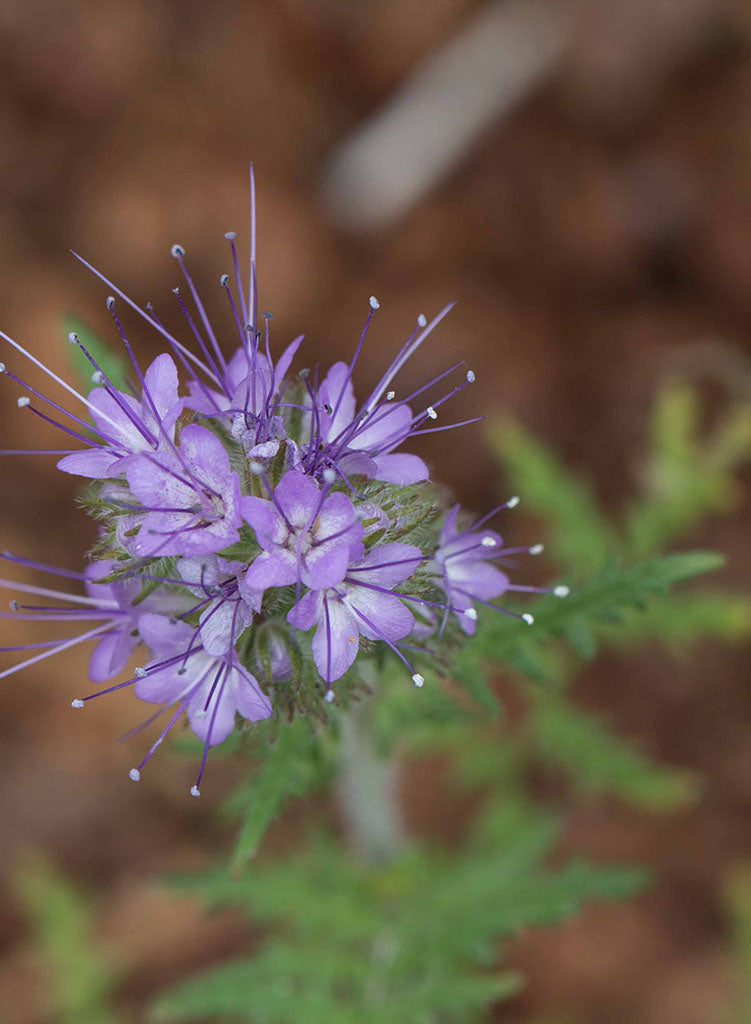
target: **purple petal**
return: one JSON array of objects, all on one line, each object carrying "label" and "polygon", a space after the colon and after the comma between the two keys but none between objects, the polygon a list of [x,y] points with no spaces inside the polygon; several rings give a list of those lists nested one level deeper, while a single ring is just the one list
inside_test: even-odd
[{"label": "purple petal", "polygon": [[[165,431],[170,430],[182,409],[183,401],[178,398],[178,375],[174,361],[168,353],[162,353],[151,363],[144,376],[145,385],[157,411],[162,427]],[[162,434],[154,420],[154,412],[148,398],[144,394],[141,404],[142,414],[157,436]]]},{"label": "purple petal", "polygon": [[274,391],[277,391],[281,382],[286,374],[297,350],[304,337],[300,336],[288,345],[278,360],[274,368]]},{"label": "purple petal", "polygon": [[67,473],[92,478],[107,478],[110,474],[112,469],[117,467],[118,460],[111,449],[87,449],[67,455],[57,462],[57,468]]},{"label": "purple petal", "polygon": [[[350,424],[354,416],[355,408],[354,393],[349,368],[344,362],[337,362],[330,368],[321,386],[319,394],[319,413],[322,425],[322,430],[327,441],[334,440],[344,428]],[[332,414],[327,414],[323,409],[324,403],[332,409]]]},{"label": "purple petal", "polygon": [[216,668],[212,668],[189,702],[187,713],[191,729],[202,742],[206,742],[210,734],[210,746],[218,745],[233,731],[235,723],[235,706],[231,688],[226,680],[218,684],[208,706],[206,704],[217,674],[220,670],[221,662],[216,662]]},{"label": "purple petal", "polygon": [[272,706],[267,696],[262,693],[254,676],[241,666],[237,664],[232,673],[233,696],[236,708],[241,716],[251,721],[258,721],[269,717],[272,712]]},{"label": "purple petal", "polygon": [[102,637],[91,652],[88,669],[89,679],[95,683],[100,683],[109,679],[121,670],[138,642],[138,638],[130,635],[130,629],[116,628]]},{"label": "purple petal", "polygon": [[226,487],[231,471],[228,453],[217,437],[207,429],[195,424],[190,424],[183,429],[180,438],[180,454],[201,482],[222,493]]},{"label": "purple petal", "polygon": [[447,578],[451,588],[460,588],[472,597],[488,600],[498,597],[508,589],[509,581],[508,576],[500,570],[484,561],[479,560],[467,561],[458,559],[454,562],[448,562],[446,569]]},{"label": "purple petal", "polygon": [[349,447],[368,451],[383,448],[398,443],[406,437],[410,430],[413,418],[411,409],[405,405],[386,406],[386,408],[380,407],[371,414],[348,442]]},{"label": "purple petal", "polygon": [[414,573],[420,564],[421,552],[416,546],[399,543],[390,543],[375,546],[351,576],[353,582],[366,582],[390,589],[402,582]]},{"label": "purple petal", "polygon": [[302,581],[308,586],[315,590],[325,589],[335,585],[344,579],[350,559],[350,547],[345,537],[342,544],[335,541],[317,548],[312,548],[305,557]]},{"label": "purple petal", "polygon": [[296,529],[303,529],[308,526],[319,507],[321,498],[321,492],[318,486],[311,477],[295,470],[289,470],[282,478],[275,490],[274,494],[276,501],[283,511],[289,523]]},{"label": "purple petal", "polygon": [[298,581],[298,566],[294,553],[284,548],[277,547],[271,552],[262,552],[253,562],[250,566],[244,580],[246,587],[252,590],[264,590],[269,587],[289,585]]},{"label": "purple petal", "polygon": [[287,535],[287,528],[271,501],[253,496],[245,496],[240,498],[240,509],[242,517],[253,529],[259,544],[269,551]]},{"label": "purple petal", "polygon": [[358,630],[355,617],[349,608],[341,601],[324,597],[318,619],[318,627],[312,641],[312,650],[315,663],[322,678],[327,682],[332,682],[342,676],[353,663],[357,655],[358,647]]},{"label": "purple petal", "polygon": [[222,656],[232,649],[237,639],[250,622],[252,617],[248,608],[243,602],[220,600],[211,603],[202,613],[199,623],[199,628],[204,649],[209,655]]},{"label": "purple petal", "polygon": [[372,590],[364,587],[356,587],[348,595],[348,602],[362,615],[355,615],[359,631],[371,640],[386,639],[392,641],[398,640],[410,633],[414,626],[414,616],[395,595]]},{"label": "purple petal", "polygon": [[376,466],[375,479],[404,486],[417,483],[429,479],[429,471],[424,461],[417,456],[410,454],[389,454],[377,456],[375,460]]},{"label": "purple petal", "polygon": [[287,616],[288,622],[295,628],[305,632],[313,626],[317,619],[322,601],[322,596],[320,592],[308,591],[297,603],[290,611]]},{"label": "purple petal", "polygon": [[457,519],[460,508],[460,506],[457,502],[446,515],[440,534],[440,545],[445,546],[455,537],[458,531],[457,526]]}]

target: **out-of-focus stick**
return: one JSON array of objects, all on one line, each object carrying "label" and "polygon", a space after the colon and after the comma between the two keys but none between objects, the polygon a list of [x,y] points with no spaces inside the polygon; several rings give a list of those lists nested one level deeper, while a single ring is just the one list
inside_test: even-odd
[{"label": "out-of-focus stick", "polygon": [[335,149],[326,168],[323,182],[324,198],[334,221],[353,230],[373,230],[402,214],[433,185],[447,175],[487,127],[519,103],[554,70],[572,38],[575,19],[561,0],[494,0],[479,10],[459,34],[424,60],[385,105],[364,122]]}]

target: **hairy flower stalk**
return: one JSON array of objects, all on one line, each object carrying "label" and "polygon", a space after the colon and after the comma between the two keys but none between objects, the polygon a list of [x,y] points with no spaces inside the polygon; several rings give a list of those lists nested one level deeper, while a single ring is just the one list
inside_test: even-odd
[{"label": "hairy flower stalk", "polygon": [[[209,750],[246,722],[303,712],[325,720],[327,702],[348,701],[370,666],[387,664],[420,687],[447,661],[445,655],[472,634],[485,607],[531,624],[532,618],[496,604],[508,592],[541,590],[510,582],[513,556],[540,553],[541,547],[505,547],[499,533],[485,525],[519,501],[514,497],[473,524],[456,506],[445,511],[424,460],[407,449],[416,436],[466,426],[483,417],[443,423],[444,406],[476,377],[457,362],[406,395],[399,392],[399,374],[450,311],[449,304],[430,320],[421,314],[370,394],[357,404],[353,379],[380,303],[371,296],[363,328],[349,362],[337,362],[327,370],[290,370],[303,337],[295,338],[275,361],[270,343],[269,314],[258,315],[254,226],[251,222],[250,271],[243,281],[233,233],[228,233],[232,270],[218,281],[226,308],[221,328],[197,292],[180,245],[171,248],[184,283],[173,292],[185,329],[173,333],[150,305],[140,306],[82,258],[77,258],[108,287],[106,304],[125,352],[127,385],[111,379],[75,333],[69,339],[88,359],[94,387],[84,395],[6,334],[0,334],[18,367],[0,369],[21,391],[17,405],[60,431],[65,447],[30,449],[33,454],[57,454],[59,469],[90,481],[83,503],[98,523],[99,537],[90,561],[82,572],[59,569],[6,553],[5,561],[65,579],[72,590],[1,580],[0,586],[33,596],[36,604],[14,602],[2,617],[69,624],[69,636],[5,649],[22,652],[22,661],[0,672],[0,678],[82,643],[94,644],[88,673],[96,688],[71,702],[76,708],[115,690],[130,690],[135,699],[158,707],[135,732],[158,721],[155,739],[129,777],[135,781],[167,734],[183,719],[204,747],[192,793],[197,796]],[[165,350],[142,371],[120,313],[136,314],[165,344]],[[56,389],[48,396],[21,377],[21,359],[41,369]],[[128,679],[111,683],[134,654],[141,662]]]}]

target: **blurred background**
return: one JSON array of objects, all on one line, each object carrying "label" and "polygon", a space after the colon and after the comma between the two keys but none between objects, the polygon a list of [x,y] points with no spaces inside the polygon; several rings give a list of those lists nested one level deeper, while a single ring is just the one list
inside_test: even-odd
[{"label": "blurred background", "polygon": [[[264,2],[0,0],[0,326],[62,373],[70,357],[59,325],[71,313],[117,344],[103,301],[108,292],[67,253],[76,249],[141,303],[151,300],[169,321],[178,274],[168,247],[180,241],[210,308],[224,313],[218,275],[231,267],[223,232],[234,228],[247,246],[249,159],[257,169],[260,302],[278,346],[305,331],[304,365],[350,356],[373,293],[382,303],[358,377],[364,391],[421,312],[431,315],[452,298],[459,303],[422,354],[409,385],[463,356],[478,378],[452,405],[458,420],[482,411],[514,417],[557,449],[570,466],[594,479],[601,503],[614,512],[639,483],[648,414],[661,383],[676,374],[701,384],[710,404],[751,397],[751,13],[747,0],[369,0],[280,0]],[[602,658],[577,693],[654,756],[700,771],[705,781],[701,804],[674,817],[650,819],[601,802],[576,808],[566,842],[587,856],[642,861],[659,870],[659,885],[628,905],[591,909],[568,926],[524,937],[512,957],[531,979],[525,993],[502,1010],[501,1020],[720,1024],[730,979],[730,924],[722,893],[727,870],[751,854],[751,703],[746,652],[708,648],[677,670],[658,655],[624,665]],[[198,864],[227,840],[207,801],[190,801],[185,763],[163,755],[136,788],[126,780],[134,751],[113,741],[135,722],[127,694],[72,715],[68,700],[80,692],[85,656],[53,660],[2,683],[0,997],[6,1024],[46,1021],[44,977],[11,881],[25,860],[40,850],[97,899],[96,934],[119,960],[122,1002],[136,1015],[155,990],[248,944],[247,926],[231,914],[206,917],[195,904],[159,894],[155,874]],[[56,471],[51,457],[2,462],[1,547],[77,569],[94,531],[74,506],[77,481]],[[426,442],[422,452],[465,505],[483,510],[505,492],[477,427]],[[742,585],[749,579],[748,504],[692,540],[730,555],[723,582]],[[448,826],[429,771],[405,775],[404,796],[413,829],[440,835]],[[4,446],[60,442],[16,409],[13,384],[0,388]],[[137,352],[156,355],[159,339],[127,317]],[[206,793],[225,791],[237,766],[216,762]],[[516,544],[539,539],[520,511],[507,527]],[[295,842],[295,816],[273,831],[267,849]],[[326,807],[300,810],[309,820]]]}]

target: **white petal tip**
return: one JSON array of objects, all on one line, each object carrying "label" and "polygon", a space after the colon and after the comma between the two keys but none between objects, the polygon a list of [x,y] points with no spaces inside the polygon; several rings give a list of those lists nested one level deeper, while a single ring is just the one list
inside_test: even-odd
[{"label": "white petal tip", "polygon": [[565,585],[559,585],[554,588],[553,593],[556,597],[561,598],[567,597],[570,593],[570,588]]},{"label": "white petal tip", "polygon": [[540,555],[544,550],[544,546],[542,543],[538,543],[529,548],[529,554],[535,556]]},{"label": "white petal tip", "polygon": [[518,496],[512,496],[507,503],[507,508],[512,509],[519,505],[520,499]]},{"label": "white petal tip", "polygon": [[425,681],[423,676],[418,673],[412,674],[412,680],[415,686],[419,688],[423,687]]},{"label": "white petal tip", "polygon": [[173,257],[178,258],[185,256],[185,250],[183,246],[179,244],[174,244],[171,248],[170,252]]},{"label": "white petal tip", "polygon": [[73,699],[70,706],[74,709],[82,709],[84,706],[84,701],[80,699]]},{"label": "white petal tip", "polygon": [[140,781],[140,771],[136,768],[132,768],[129,772],[129,777],[131,781],[136,782]]},{"label": "white petal tip", "polygon": [[335,699],[335,695],[333,690],[328,690],[324,696],[324,700],[328,703],[332,703]]},{"label": "white petal tip", "polygon": [[199,788],[195,785],[193,785],[190,790],[190,795],[194,797],[200,797],[200,792]]},{"label": "white petal tip", "polygon": [[464,615],[469,619],[473,621],[477,621],[478,617],[477,609],[471,607],[464,610]]},{"label": "white petal tip", "polygon": [[529,626],[533,625],[535,620],[533,615],[529,613],[524,613],[521,617],[524,622]]},{"label": "white petal tip", "polygon": [[380,304],[378,300],[375,296],[370,296],[369,301],[370,308],[373,310],[376,310],[380,308]]}]

